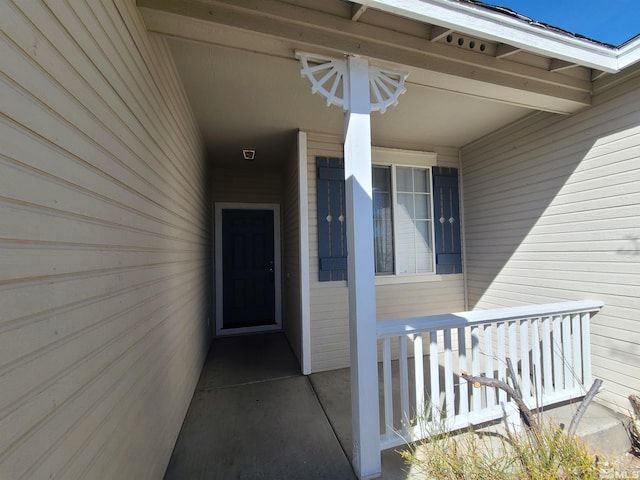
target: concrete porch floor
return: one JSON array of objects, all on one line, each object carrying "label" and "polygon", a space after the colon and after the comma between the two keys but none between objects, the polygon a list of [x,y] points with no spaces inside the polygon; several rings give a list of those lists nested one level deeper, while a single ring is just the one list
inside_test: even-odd
[{"label": "concrete porch floor", "polygon": [[[351,467],[350,377],[348,369],[317,373],[306,377],[301,374],[299,365],[282,333],[216,338],[210,351],[178,439],[165,474],[165,480],[218,479],[311,479],[352,480],[357,479]],[[607,410],[592,403],[582,421],[580,430],[600,446],[620,442],[616,449],[623,448],[626,436],[618,418],[613,418]],[[382,480],[412,480],[424,477],[410,470],[399,454],[392,450],[382,452]]]},{"label": "concrete porch floor", "polygon": [[[165,480],[218,479],[310,479],[352,480],[357,479],[351,467],[351,436],[349,369],[304,376],[300,373],[300,367],[283,334],[276,333],[216,339],[210,351],[178,439],[165,474]],[[383,479],[404,480],[409,478],[402,459],[393,451],[383,453]]]}]

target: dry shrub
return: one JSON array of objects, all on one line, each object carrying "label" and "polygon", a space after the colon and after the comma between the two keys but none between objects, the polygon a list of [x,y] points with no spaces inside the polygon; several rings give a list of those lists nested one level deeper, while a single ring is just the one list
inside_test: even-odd
[{"label": "dry shrub", "polygon": [[[577,437],[569,437],[557,426],[548,424],[541,427],[541,432],[536,436],[524,429],[515,434],[479,433],[470,430],[457,434],[440,432],[430,435],[429,439],[413,443],[406,450],[399,452],[411,466],[413,471],[418,471],[423,474],[425,479],[528,479],[532,480],[573,479],[594,479],[611,478],[611,472],[605,472],[600,469],[596,458]],[[623,472],[616,472],[615,478],[637,478],[628,476]]]}]

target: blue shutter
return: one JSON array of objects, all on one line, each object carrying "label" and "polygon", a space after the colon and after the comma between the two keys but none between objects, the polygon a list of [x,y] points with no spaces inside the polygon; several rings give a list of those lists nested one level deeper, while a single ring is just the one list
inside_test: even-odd
[{"label": "blue shutter", "polygon": [[318,241],[319,263],[319,281],[347,280],[347,246],[346,233],[344,163],[342,159],[326,157],[317,157],[316,161],[318,173],[317,186]]},{"label": "blue shutter", "polygon": [[436,258],[436,274],[451,274],[462,273],[459,202],[458,177],[458,170],[454,168],[440,167],[432,167],[433,181],[435,248]]}]

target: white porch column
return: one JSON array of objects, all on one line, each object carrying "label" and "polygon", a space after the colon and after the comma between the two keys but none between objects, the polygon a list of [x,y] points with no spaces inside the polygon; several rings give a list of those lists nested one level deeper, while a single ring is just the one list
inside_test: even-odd
[{"label": "white porch column", "polygon": [[360,480],[380,477],[381,471],[376,320],[372,190],[371,137],[370,111],[379,111],[383,114],[387,108],[398,103],[398,97],[405,92],[404,82],[407,74],[369,65],[367,59],[351,56],[344,59],[303,52],[295,52],[302,65],[301,74],[312,83],[312,93],[318,93],[325,97],[328,105],[336,105],[345,109],[344,152],[345,174],[348,277],[353,455],[353,466]]},{"label": "white porch column", "polygon": [[353,438],[353,465],[356,473],[360,479],[377,478],[381,472],[377,353],[375,284],[373,234],[371,142],[369,68],[368,61],[360,57],[348,56],[347,61],[346,89],[347,109],[345,116],[344,149],[347,236],[351,381],[352,434]]}]

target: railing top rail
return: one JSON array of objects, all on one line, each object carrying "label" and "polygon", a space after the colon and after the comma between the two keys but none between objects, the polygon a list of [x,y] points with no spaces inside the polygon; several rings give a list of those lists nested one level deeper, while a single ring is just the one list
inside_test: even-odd
[{"label": "railing top rail", "polygon": [[603,307],[604,303],[600,301],[586,300],[548,304],[532,305],[473,311],[427,316],[377,321],[377,334],[379,338],[427,332],[438,330],[466,327],[504,321],[543,317],[553,315],[599,311]]}]

